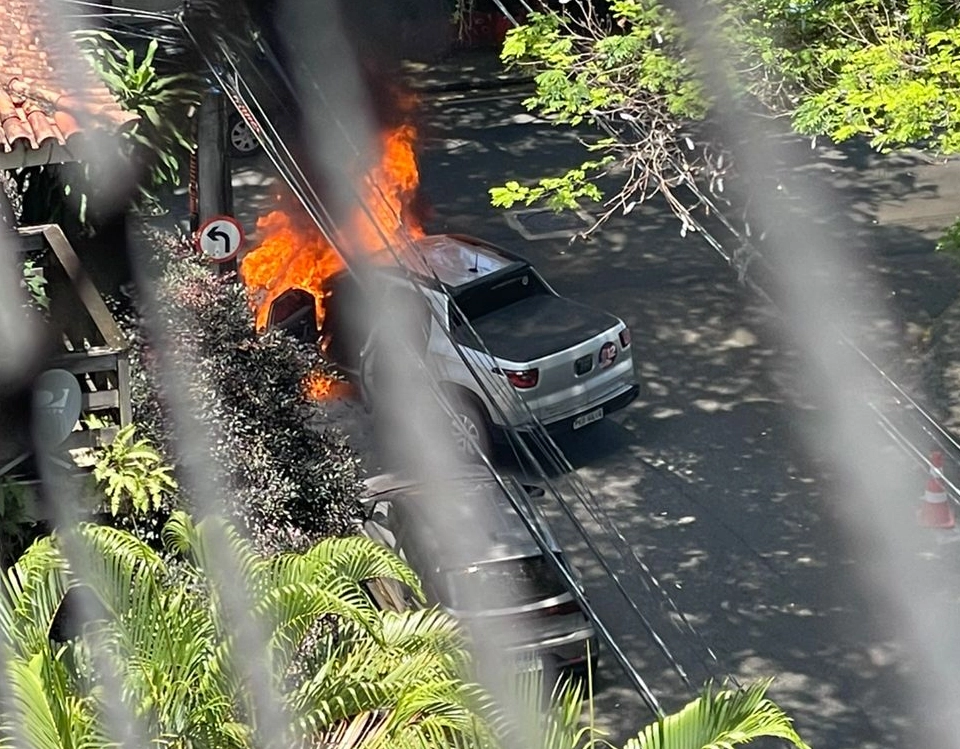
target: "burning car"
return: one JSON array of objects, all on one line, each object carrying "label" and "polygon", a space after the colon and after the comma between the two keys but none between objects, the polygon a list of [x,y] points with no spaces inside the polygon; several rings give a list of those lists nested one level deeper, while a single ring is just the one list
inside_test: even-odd
[{"label": "burning car", "polygon": [[[475,457],[476,447],[488,454],[492,444],[510,427],[526,430],[534,426],[531,416],[553,432],[578,430],[629,404],[639,391],[634,369],[629,328],[618,317],[559,296],[533,267],[517,255],[477,239],[460,235],[433,235],[414,241],[406,266],[418,271],[412,274],[386,266],[382,268],[390,308],[403,307],[404,317],[418,321],[419,349],[454,409],[451,437],[462,456]],[[377,327],[369,315],[362,288],[346,269],[327,281],[324,323],[318,333],[327,356],[346,373],[357,380],[368,402],[377,402]],[[291,329],[304,315],[291,312],[285,316],[270,314],[279,326]],[[278,298],[276,304],[292,310],[289,295]]]},{"label": "burning car", "polygon": [[[395,311],[416,322],[420,352],[454,409],[450,435],[460,452],[469,458],[490,450],[493,441],[510,429],[530,430],[538,422],[555,431],[581,429],[630,403],[640,391],[633,366],[630,331],[618,317],[559,296],[525,259],[486,241],[461,235],[427,235],[415,216],[416,191],[419,180],[413,146],[415,129],[403,126],[382,135],[382,160],[362,182],[371,192],[345,224],[343,234],[368,251],[385,286],[377,296],[390,298]],[[304,337],[317,336],[327,357],[359,383],[370,404],[377,401],[377,327],[362,289],[332,246],[309,221],[298,222],[289,211],[274,211],[258,222],[259,245],[242,259],[240,271],[255,308],[258,328],[281,327]],[[403,262],[397,263],[389,248],[401,248]]]},{"label": "burning car", "polygon": [[[427,236],[415,242],[416,260],[407,265],[421,271],[415,274],[397,273],[391,277],[394,298],[405,300],[423,329],[422,353],[455,410],[451,433],[460,454],[474,458],[475,445],[485,452],[510,426],[523,430],[532,428],[534,418],[553,432],[579,430],[631,402],[638,395],[629,328],[615,316],[559,296],[530,264],[520,257],[481,240],[460,235]],[[369,400],[376,400],[375,336],[350,360],[356,363],[356,375]],[[328,310],[333,310],[339,301],[335,292],[328,299]],[[335,317],[351,318],[346,312]]]}]

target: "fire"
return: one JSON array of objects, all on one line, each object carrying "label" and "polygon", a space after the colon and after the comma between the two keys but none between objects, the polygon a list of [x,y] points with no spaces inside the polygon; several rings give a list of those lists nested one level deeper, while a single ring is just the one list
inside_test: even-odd
[{"label": "fire", "polygon": [[356,398],[358,394],[354,385],[347,381],[337,378],[318,369],[313,371],[306,376],[302,382],[303,394],[309,400],[320,401],[335,397]]},{"label": "fire", "polygon": [[369,206],[375,223],[371,222],[370,216],[362,211],[356,215],[353,228],[365,248],[374,251],[384,248],[386,244],[398,237],[402,228],[406,229],[407,237],[416,238],[424,236],[424,232],[415,216],[409,210],[419,185],[419,175],[413,145],[416,133],[411,125],[403,125],[385,134],[382,139],[382,161],[368,176],[367,183],[369,194],[366,202]]},{"label": "fire", "polygon": [[[317,328],[322,327],[323,317],[324,282],[345,267],[338,253],[308,219],[296,219],[288,212],[276,210],[257,220],[257,234],[262,237],[260,244],[242,259],[240,271],[256,312],[256,326],[261,330],[266,327],[271,303],[289,289],[300,289],[312,294],[316,302]],[[416,238],[425,234],[411,209],[419,182],[419,174],[413,145],[417,131],[411,125],[403,125],[381,135],[382,156],[379,163],[363,180],[363,201],[343,231],[368,252],[375,253],[402,236]]]},{"label": "fire", "polygon": [[338,255],[315,227],[304,219],[296,219],[284,211],[275,210],[257,220],[257,232],[264,237],[259,246],[244,257],[240,270],[256,311],[256,325],[259,330],[265,329],[271,304],[285,291],[294,288],[308,292],[317,300],[316,311],[318,329],[323,320],[322,300],[324,293],[323,285],[326,279],[344,269],[344,264]]},{"label": "fire", "polygon": [[314,371],[309,373],[302,383],[304,395],[308,400],[323,400],[332,394],[337,380],[320,371]]}]

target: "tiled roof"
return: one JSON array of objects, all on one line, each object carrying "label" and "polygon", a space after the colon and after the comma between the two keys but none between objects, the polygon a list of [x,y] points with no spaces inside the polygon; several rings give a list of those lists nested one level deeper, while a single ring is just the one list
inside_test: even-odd
[{"label": "tiled roof", "polygon": [[73,41],[57,24],[58,5],[47,0],[0,0],[0,10],[3,20],[0,24],[0,155],[44,149],[51,153],[59,146],[69,150],[76,136],[83,131],[101,129],[116,133],[137,120],[136,115],[123,111],[114,97],[84,61]]}]

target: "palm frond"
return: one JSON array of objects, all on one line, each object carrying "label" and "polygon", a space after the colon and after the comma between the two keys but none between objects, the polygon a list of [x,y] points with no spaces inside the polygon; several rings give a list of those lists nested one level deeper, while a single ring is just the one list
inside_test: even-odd
[{"label": "palm frond", "polygon": [[284,674],[296,656],[306,636],[316,628],[322,619],[333,616],[337,619],[337,625],[346,637],[357,628],[364,630],[369,637],[381,638],[378,613],[362,589],[350,580],[336,578],[323,584],[309,583],[289,583],[268,591],[259,598],[255,615],[271,624],[270,644],[278,674]]},{"label": "palm frond", "polygon": [[402,612],[382,611],[382,635],[385,645],[389,647],[416,644],[430,644],[434,647],[448,652],[465,648],[465,642],[463,633],[458,622],[440,608],[429,608]]},{"label": "palm frond", "polygon": [[489,723],[484,719],[484,715],[475,710],[474,687],[463,683],[461,679],[450,679],[446,681],[434,680],[404,691],[386,726],[389,746],[422,742],[422,746],[492,747],[499,743]]},{"label": "palm frond", "polygon": [[143,542],[130,533],[110,527],[85,523],[80,525],[75,538],[79,543],[69,543],[71,576],[75,583],[83,583],[96,593],[99,600],[114,618],[122,617],[129,609],[135,597],[155,597],[159,580],[166,574],[166,567],[161,557]]},{"label": "palm frond", "polygon": [[676,713],[667,716],[647,726],[638,736],[627,743],[624,749],[672,749],[692,746],[707,749],[730,749],[762,737],[780,738],[789,742],[798,749],[810,749],[793,727],[792,720],[774,703],[765,697],[772,680],[762,680],[742,689],[713,691],[713,685],[707,685],[700,696]]},{"label": "palm frond", "polygon": [[[186,576],[172,576],[161,558],[131,536],[108,528],[83,525],[61,540],[69,558],[52,543],[37,545],[13,573],[3,577],[0,622],[9,641],[8,679],[19,691],[18,713],[4,712],[0,749],[7,749],[13,727],[37,734],[37,749],[98,749],[117,739],[107,736],[110,710],[118,707],[136,723],[136,741],[157,745],[245,749],[261,741],[261,707],[251,683],[250,658],[263,658],[258,675],[285,722],[299,732],[277,739],[298,749],[325,744],[334,737],[357,749],[447,746],[453,749],[496,749],[495,735],[486,720],[491,704],[480,688],[463,680],[469,659],[461,630],[454,620],[436,608],[398,613],[379,611],[361,585],[366,579],[390,577],[420,593],[417,577],[398,557],[365,538],[328,539],[307,553],[266,559],[255,554],[232,526],[215,518],[196,523],[176,512],[162,534],[166,544],[185,558]],[[81,583],[95,589],[109,613],[90,622],[55,655],[49,648],[48,627],[66,590]],[[234,619],[246,615],[270,632],[268,651],[245,652]],[[218,587],[227,568],[251,605],[243,610]],[[564,731],[578,713],[566,712],[557,721]],[[31,648],[39,653],[39,666],[31,672]]]},{"label": "palm frond", "polygon": [[291,702],[296,704],[301,732],[303,736],[315,736],[327,731],[338,722],[351,719],[357,715],[373,711],[390,710],[395,700],[396,694],[392,686],[375,681],[365,682],[354,680],[346,682],[333,682],[328,679],[313,680],[290,695]]},{"label": "palm frond", "polygon": [[582,682],[569,676],[558,679],[552,689],[549,700],[545,699],[544,671],[529,671],[515,674],[506,683],[504,692],[492,698],[488,697],[480,710],[492,731],[508,746],[527,746],[545,749],[580,749],[594,744],[600,734],[590,725],[583,725],[582,714],[584,696]]},{"label": "palm frond", "polygon": [[63,559],[49,537],[32,544],[15,564],[0,575],[0,634],[22,654],[38,652],[46,640],[49,630],[66,590],[66,583],[62,573]]},{"label": "palm frond", "polygon": [[209,517],[195,524],[185,512],[177,510],[173,513],[162,530],[162,540],[168,549],[188,559],[195,568],[216,580],[216,576],[210,573],[229,568],[234,583],[253,593],[261,587],[263,572],[269,565],[254,552],[248,541],[242,538],[235,528],[223,518]]},{"label": "palm frond", "polygon": [[297,555],[281,555],[275,560],[273,573],[282,579],[309,577],[321,570],[325,574],[339,574],[357,582],[382,577],[400,581],[412,590],[419,600],[423,599],[422,588],[418,577],[394,552],[368,538],[360,536],[325,538],[305,553]]},{"label": "palm frond", "polygon": [[48,701],[48,695],[42,677],[44,654],[36,654],[26,660],[8,651],[5,666],[6,691],[9,701],[3,713],[2,734],[13,737],[14,745],[29,746],[33,749],[71,749],[63,740]]}]

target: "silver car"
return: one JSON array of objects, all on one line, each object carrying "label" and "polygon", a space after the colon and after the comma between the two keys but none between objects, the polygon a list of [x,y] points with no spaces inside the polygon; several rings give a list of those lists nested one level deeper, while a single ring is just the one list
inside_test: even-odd
[{"label": "silver car", "polygon": [[[475,643],[489,643],[495,633],[510,662],[521,668],[582,669],[596,664],[597,640],[594,629],[556,567],[561,566],[578,579],[550,533],[544,530],[553,558],[548,560],[498,483],[490,475],[478,473],[442,483],[442,497],[426,493],[420,485],[389,474],[370,479],[364,504],[364,534],[397,552],[421,578],[428,604],[439,605],[458,620]],[[375,580],[369,589],[381,607],[398,610],[418,605],[404,585],[391,580]],[[512,483],[516,490],[532,492],[541,490]]]},{"label": "silver car", "polygon": [[[450,397],[456,417],[451,432],[460,452],[470,456],[474,442],[486,453],[508,426],[524,430],[533,426],[531,415],[553,432],[579,430],[630,403],[639,393],[632,355],[630,331],[622,320],[608,313],[559,296],[530,264],[520,257],[484,241],[461,235],[432,235],[418,240],[404,250],[404,264],[413,274],[383,266],[385,308],[417,323],[420,349],[435,378]],[[329,282],[324,329],[320,331],[326,353],[348,372],[356,375],[368,401],[376,402],[378,327],[365,320],[370,307],[347,272]]]}]

